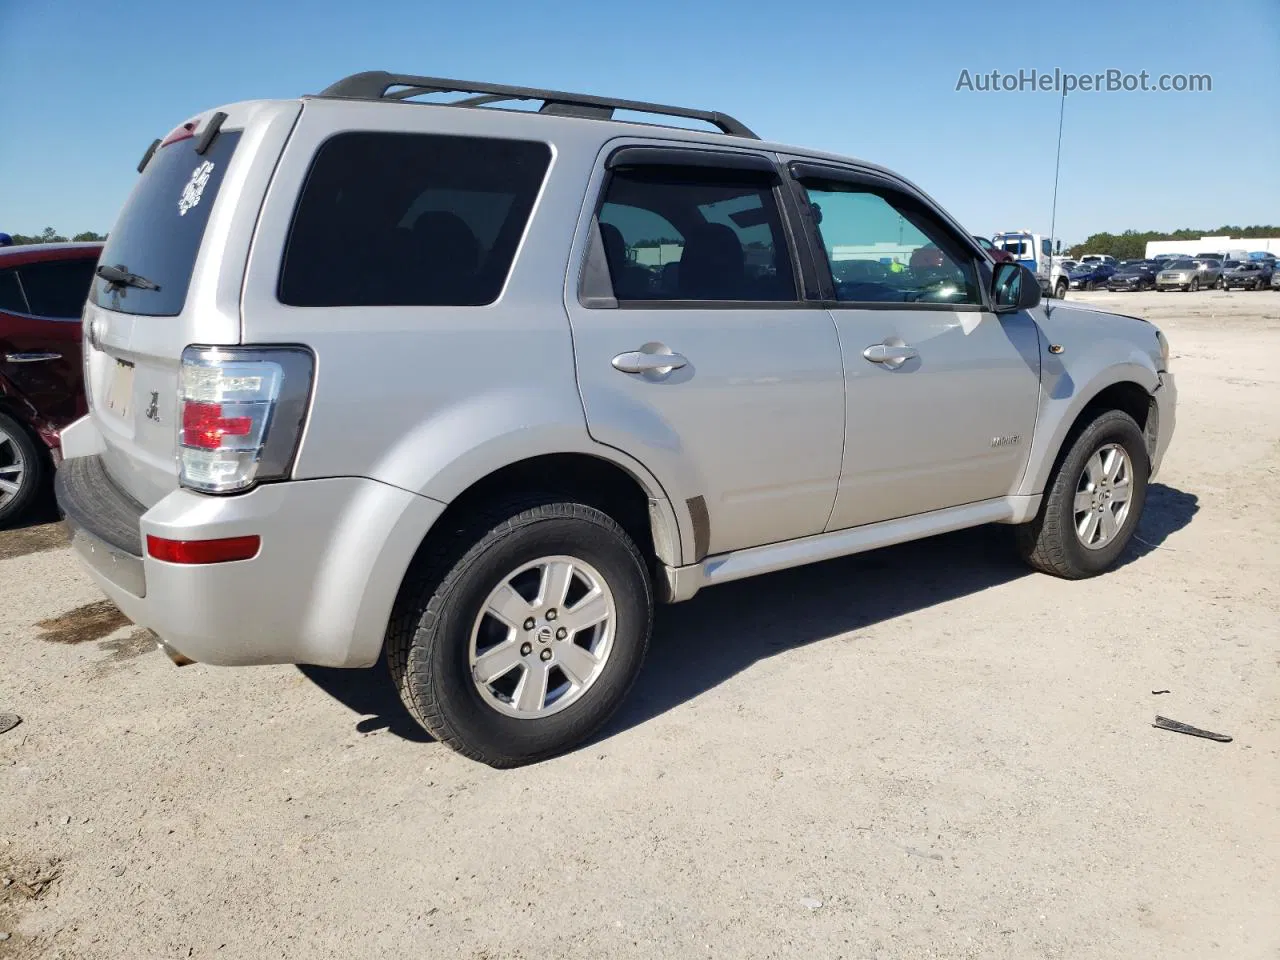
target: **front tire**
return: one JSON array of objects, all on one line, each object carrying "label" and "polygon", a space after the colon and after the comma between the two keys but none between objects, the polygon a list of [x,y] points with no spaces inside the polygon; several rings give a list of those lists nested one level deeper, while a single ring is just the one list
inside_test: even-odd
[{"label": "front tire", "polygon": [[1199,278],[1193,278],[1190,284],[1189,288],[1191,292],[1197,292],[1200,288]]},{"label": "front tire", "polygon": [[403,587],[387,636],[388,664],[405,705],[434,737],[465,756],[502,769],[533,762],[567,751],[595,733],[618,708],[639,672],[649,640],[653,613],[652,591],[644,560],[631,538],[612,518],[593,507],[546,497],[542,502],[513,503],[478,518],[451,553],[460,558],[429,560]]},{"label": "front tire", "polygon": [[1055,287],[1055,297],[1058,299],[1065,299],[1068,291],[1068,283],[1064,280],[1059,280]]},{"label": "front tire", "polygon": [[44,486],[46,473],[46,456],[25,428],[7,414],[0,413],[0,527],[19,521],[31,507]]},{"label": "front tire", "polygon": [[1081,579],[1097,575],[1112,566],[1131,540],[1144,506],[1151,463],[1142,432],[1132,418],[1119,410],[1105,411],[1080,432],[1054,472],[1037,517],[1017,529],[1017,541],[1022,558],[1035,569],[1066,579]]}]

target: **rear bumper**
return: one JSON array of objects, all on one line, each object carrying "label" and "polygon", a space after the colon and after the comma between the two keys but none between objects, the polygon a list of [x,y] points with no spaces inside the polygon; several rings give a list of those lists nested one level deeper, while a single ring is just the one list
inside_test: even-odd
[{"label": "rear bumper", "polygon": [[[55,485],[74,549],[95,581],[131,620],[154,631],[171,650],[195,661],[218,665],[301,663],[340,667],[369,666],[377,660],[400,582],[423,537],[444,509],[443,504],[373,480],[347,477],[264,485],[240,496],[214,497],[178,489],[147,510],[112,485],[97,456],[65,460]],[[146,556],[143,546],[148,534],[175,540],[203,540],[254,534],[263,538],[260,552],[251,560],[203,565],[175,565]]]}]

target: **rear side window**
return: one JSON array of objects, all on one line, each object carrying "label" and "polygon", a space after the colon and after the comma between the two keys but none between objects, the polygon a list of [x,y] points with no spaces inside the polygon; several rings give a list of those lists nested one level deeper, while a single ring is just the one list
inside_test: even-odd
[{"label": "rear side window", "polygon": [[81,259],[26,264],[18,269],[22,284],[32,315],[62,319],[76,319],[80,317],[94,281],[95,260]]},{"label": "rear side window", "polygon": [[195,153],[196,138],[187,138],[159,148],[148,163],[111,230],[99,262],[121,267],[158,285],[158,290],[113,286],[100,279],[94,281],[91,300],[105,308],[131,314],[166,316],[181,314],[208,219],[228,165],[240,138],[240,132],[221,131],[203,156]]},{"label": "rear side window", "polygon": [[319,148],[299,198],[285,251],[278,294],[283,304],[304,307],[404,305],[482,305],[494,302],[500,294],[550,162],[550,147],[540,142],[453,136],[352,131],[334,136]]},{"label": "rear side window", "polygon": [[743,171],[655,166],[614,171],[597,218],[616,298],[620,300],[771,302],[797,299],[788,250],[770,178]]}]

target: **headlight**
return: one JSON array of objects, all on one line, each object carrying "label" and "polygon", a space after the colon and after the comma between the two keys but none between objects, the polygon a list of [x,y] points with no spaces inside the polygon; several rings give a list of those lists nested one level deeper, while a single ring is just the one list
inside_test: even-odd
[{"label": "headlight", "polygon": [[1170,346],[1168,341],[1161,331],[1157,330],[1156,333],[1158,342],[1160,347],[1161,361],[1161,369],[1165,371],[1169,370],[1170,356]]}]

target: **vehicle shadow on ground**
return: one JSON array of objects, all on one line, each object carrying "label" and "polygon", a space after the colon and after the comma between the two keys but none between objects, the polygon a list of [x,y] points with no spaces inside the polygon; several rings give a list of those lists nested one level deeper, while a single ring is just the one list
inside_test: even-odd
[{"label": "vehicle shadow on ground", "polygon": [[[820,641],[1035,574],[1016,557],[1013,527],[989,525],[721,586],[701,593],[689,602],[659,609],[646,665],[625,704],[596,741],[645,722],[713,688],[760,660],[784,651]],[[1161,484],[1152,484],[1138,533],[1146,543],[1133,542],[1120,562],[1129,563],[1158,548],[1168,536],[1186,526],[1199,508],[1196,496]]]},{"label": "vehicle shadow on ground", "polygon": [[0,561],[62,547],[67,544],[67,535],[59,522],[61,517],[51,495],[37,500],[21,518],[6,524],[0,524]]},{"label": "vehicle shadow on ground", "polygon": [[[763,658],[1035,574],[1017,558],[1010,526],[990,525],[733,583],[705,591],[687,603],[659,608],[647,662],[627,701],[595,742],[642,723],[714,687]],[[299,668],[312,682],[361,717],[355,727],[362,734],[382,730],[415,742],[431,741],[401,702],[382,659],[374,668],[351,670],[305,666]],[[1129,563],[1160,547],[1166,538],[1187,525],[1199,508],[1197,496],[1160,484],[1152,484],[1137,536],[1120,562]]]},{"label": "vehicle shadow on ground", "polygon": [[372,667],[367,669],[347,669],[300,665],[299,670],[321,689],[363,718],[354,726],[358,733],[369,733],[384,730],[405,740],[424,743],[433,741],[432,737],[419,725],[404,705],[392,682],[384,656]]},{"label": "vehicle shadow on ground", "polygon": [[1194,494],[1159,483],[1152,483],[1148,489],[1146,502],[1134,537],[1119,560],[1118,566],[1124,566],[1160,548],[1168,536],[1188,525],[1199,510],[1199,498]]}]

